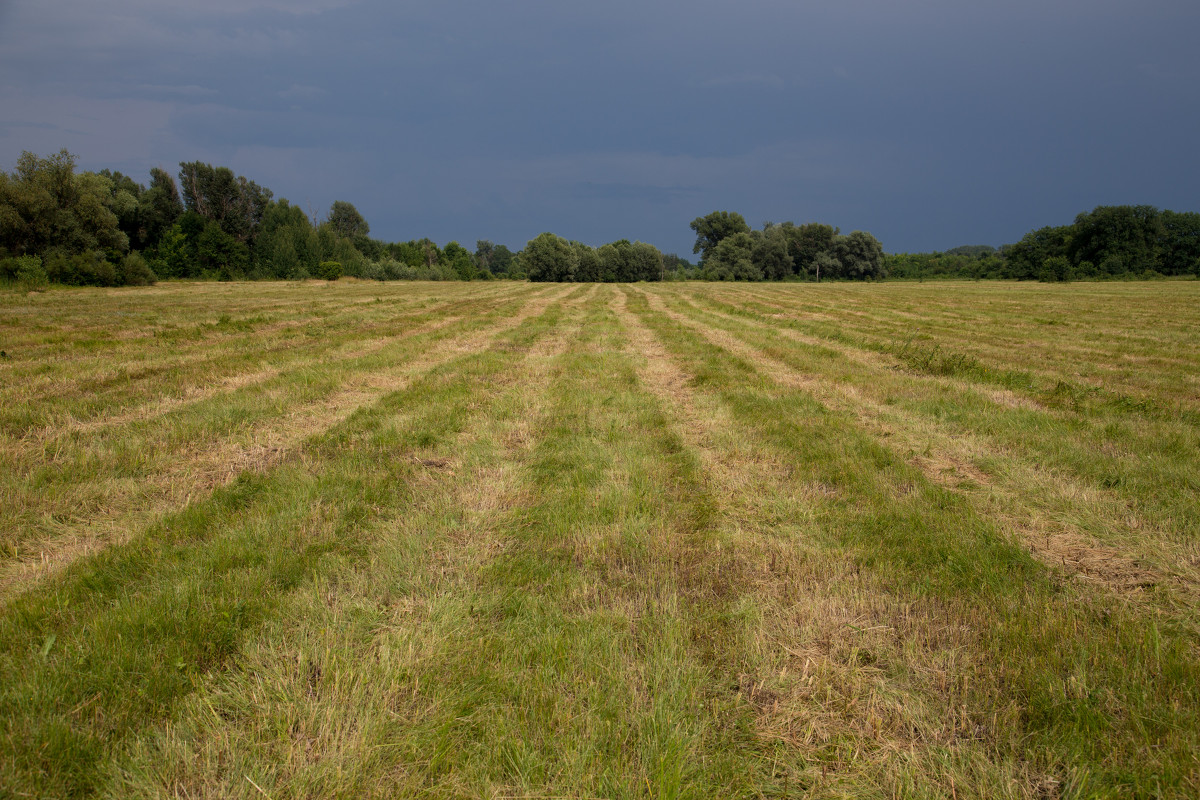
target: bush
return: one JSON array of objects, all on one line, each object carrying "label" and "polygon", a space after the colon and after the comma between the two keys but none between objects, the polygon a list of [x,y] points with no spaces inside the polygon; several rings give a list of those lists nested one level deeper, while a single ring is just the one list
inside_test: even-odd
[{"label": "bush", "polygon": [[1037,280],[1044,282],[1063,282],[1073,280],[1074,276],[1071,262],[1064,256],[1053,256],[1044,260]]},{"label": "bush", "polygon": [[318,265],[316,277],[329,281],[337,281],[342,275],[342,266],[340,262],[334,261],[323,261]]},{"label": "bush", "polygon": [[16,259],[15,278],[18,286],[25,291],[42,291],[49,285],[49,277],[42,264],[42,260],[35,256],[23,256]]},{"label": "bush", "polygon": [[384,276],[382,265],[366,260],[364,260],[353,273],[353,276],[365,280],[369,280],[384,281]]},{"label": "bush", "polygon": [[136,252],[131,252],[121,262],[119,271],[122,284],[130,286],[148,286],[157,283],[157,277],[140,254]]},{"label": "bush", "polygon": [[50,251],[45,255],[44,264],[46,272],[52,282],[68,285],[113,286],[119,285],[119,278],[115,267],[98,253],[90,252],[68,255],[60,251]]},{"label": "bush", "polygon": [[381,280],[412,280],[415,276],[416,272],[414,268],[403,262],[392,259],[384,259],[379,265],[381,276]]}]

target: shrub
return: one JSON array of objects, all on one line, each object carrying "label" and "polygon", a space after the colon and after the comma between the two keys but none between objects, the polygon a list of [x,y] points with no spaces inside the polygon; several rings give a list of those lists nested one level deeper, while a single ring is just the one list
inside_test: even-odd
[{"label": "shrub", "polygon": [[26,255],[15,259],[16,263],[15,277],[18,286],[25,291],[42,291],[49,285],[49,277],[39,257]]},{"label": "shrub", "polygon": [[119,278],[115,267],[99,253],[87,252],[69,255],[55,249],[47,253],[44,260],[45,269],[51,281],[67,285],[115,286],[119,284]]},{"label": "shrub", "polygon": [[340,262],[334,261],[323,261],[318,265],[317,272],[317,277],[329,281],[337,281],[342,275],[342,266]]},{"label": "shrub", "polygon": [[1071,262],[1064,256],[1051,256],[1043,261],[1042,267],[1038,275],[1038,280],[1044,282],[1060,282],[1072,280],[1074,276]]},{"label": "shrub", "polygon": [[368,260],[363,260],[352,276],[365,280],[375,280],[380,281],[384,280],[383,267],[379,264]]},{"label": "shrub", "polygon": [[386,259],[379,264],[381,275],[381,280],[412,280],[415,276],[417,270],[403,262],[392,259]]},{"label": "shrub", "polygon": [[122,261],[119,269],[121,281],[124,285],[135,286],[148,286],[157,283],[157,277],[142,256],[136,252],[130,252]]}]

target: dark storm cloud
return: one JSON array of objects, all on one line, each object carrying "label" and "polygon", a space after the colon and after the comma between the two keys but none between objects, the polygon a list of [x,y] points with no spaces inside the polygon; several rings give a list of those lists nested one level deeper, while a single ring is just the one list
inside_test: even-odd
[{"label": "dark storm cloud", "polygon": [[547,2],[207,2],[22,2],[0,5],[0,162],[9,169],[21,150],[72,149],[86,168],[112,167],[143,177],[150,166],[199,159],[230,166],[298,203],[324,210],[335,198],[354,201],[380,237],[503,241],[517,247],[544,229],[596,244],[624,236],[689,253],[691,218],[717,208],[741,211],[749,220],[814,220],[873,231],[893,252],[1012,241],[1034,226],[1062,222],[1099,203],[1148,203],[1190,211],[1200,164],[1190,140],[1199,120],[1195,91],[1200,61],[1191,42],[1200,16],[1190,3],[1093,2],[970,4],[946,2],[615,2],[582,6]]}]

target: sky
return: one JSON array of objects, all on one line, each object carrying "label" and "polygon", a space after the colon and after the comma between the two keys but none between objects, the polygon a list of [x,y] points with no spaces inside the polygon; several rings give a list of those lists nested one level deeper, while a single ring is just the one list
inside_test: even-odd
[{"label": "sky", "polygon": [[582,4],[533,0],[191,0],[0,0],[0,169],[11,171],[23,150],[45,155],[67,148],[83,170],[115,169],[148,184],[150,168],[198,160],[231,168],[320,217],[336,199],[354,203],[378,239],[504,243],[515,250],[544,230],[595,246],[624,237],[692,257],[691,220],[714,210],[739,211],[754,228],[768,221],[820,222],[873,233],[889,252],[923,252],[970,244],[1000,246],[1044,225],[1062,225],[1097,205],[1148,204],[1180,211],[1200,211],[1200,4],[1192,0],[827,0],[617,0]]}]

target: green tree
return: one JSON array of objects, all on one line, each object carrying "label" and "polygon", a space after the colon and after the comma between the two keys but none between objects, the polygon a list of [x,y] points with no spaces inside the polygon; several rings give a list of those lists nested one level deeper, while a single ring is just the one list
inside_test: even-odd
[{"label": "green tree", "polygon": [[196,261],[203,277],[215,277],[221,280],[232,280],[245,278],[250,266],[250,255],[247,245],[228,233],[214,220],[207,220],[195,242]]},{"label": "green tree", "polygon": [[[119,260],[128,249],[130,239],[120,230],[120,221],[115,209],[121,207],[127,198],[114,190],[112,178],[96,173],[74,173],[75,157],[65,149],[44,159],[27,151],[22,153],[12,174],[0,173],[0,247],[15,255],[44,255],[52,249],[68,255],[99,252],[107,257]],[[70,270],[70,274],[88,274],[88,269]]]},{"label": "green tree", "polygon": [[43,291],[49,283],[49,277],[42,263],[42,259],[36,256],[25,255],[15,259],[15,269],[12,277],[23,291]]},{"label": "green tree", "polygon": [[617,282],[624,269],[624,257],[616,243],[607,243],[596,249],[597,258],[599,263],[599,281],[608,283]]},{"label": "green tree", "polygon": [[855,231],[846,236],[838,236],[835,241],[834,254],[840,266],[839,274],[835,277],[854,280],[871,280],[884,278],[882,244],[872,235],[863,231]]},{"label": "green tree", "polygon": [[528,242],[521,254],[521,260],[530,281],[571,281],[577,264],[576,253],[568,241],[550,232],[545,232]]},{"label": "green tree", "polygon": [[166,278],[183,278],[189,275],[191,263],[191,257],[186,236],[183,232],[180,225],[176,223],[166,230],[159,239],[151,265],[152,269],[160,276]]},{"label": "green tree", "polygon": [[633,243],[632,247],[631,258],[633,265],[634,280],[651,282],[662,280],[664,271],[664,262],[662,254],[654,245],[638,241]]},{"label": "green tree", "polygon": [[442,251],[442,263],[451,269],[457,276],[459,280],[470,281],[476,277],[476,268],[470,252],[455,241],[450,241]]},{"label": "green tree", "polygon": [[752,236],[754,243],[752,254],[752,261],[765,278],[771,280],[782,280],[793,275],[793,258],[790,253],[790,244],[788,232],[783,226],[768,223],[761,232],[754,232]]},{"label": "green tree", "polygon": [[331,207],[327,221],[337,235],[344,238],[353,240],[357,237],[365,237],[369,232],[369,226],[366,220],[351,203],[342,201],[335,201]]},{"label": "green tree", "polygon": [[600,260],[596,250],[585,244],[578,242],[571,242],[572,247],[575,253],[576,265],[573,280],[580,282],[600,282],[601,272]]},{"label": "green tree", "polygon": [[596,251],[600,264],[600,279],[605,282],[633,282],[639,279],[640,266],[639,257],[632,242],[626,239],[621,239],[602,246]]},{"label": "green tree", "polygon": [[812,260],[811,264],[812,272],[815,281],[819,282],[823,274],[827,277],[837,277],[841,269],[841,265],[837,258],[830,252],[819,252]]},{"label": "green tree", "polygon": [[[806,223],[797,227],[789,222],[781,225],[783,232],[789,243],[789,254],[793,258],[793,272],[802,277],[817,277],[821,266],[815,263],[820,254],[832,254],[835,241],[840,229],[830,225],[819,223]],[[824,259],[825,267],[829,259]]]},{"label": "green tree", "polygon": [[730,236],[740,233],[749,234],[751,229],[742,216],[735,212],[715,211],[705,216],[694,219],[689,225],[696,234],[696,240],[692,253],[700,253],[700,263],[704,263],[719,243]]},{"label": "green tree", "polygon": [[476,263],[481,270],[493,271],[492,264],[495,253],[495,246],[491,241],[485,240],[477,240],[477,247],[474,255]]},{"label": "green tree", "polygon": [[186,209],[218,223],[223,231],[243,243],[252,243],[260,221],[272,197],[272,192],[241,176],[236,176],[229,168],[212,166],[201,162],[182,162],[180,166],[180,185]]},{"label": "green tree", "polygon": [[1065,256],[1059,255],[1046,258],[1038,275],[1038,280],[1045,282],[1064,282],[1072,279],[1073,273],[1071,261]]},{"label": "green tree", "polygon": [[1067,256],[1070,248],[1073,234],[1073,226],[1064,226],[1054,227],[1048,226],[1028,233],[1017,243],[1006,247],[1006,264],[1005,277],[1021,280],[1037,279],[1046,259],[1058,256]]},{"label": "green tree", "polygon": [[503,244],[500,244],[495,246],[490,264],[490,270],[496,275],[511,275],[514,265],[515,254]]},{"label": "green tree", "polygon": [[96,173],[108,180],[111,196],[108,206],[118,218],[118,227],[125,236],[130,246],[139,249],[145,247],[141,214],[140,198],[145,189],[131,178],[119,172],[103,169]]},{"label": "green tree", "polygon": [[702,276],[708,280],[731,281],[735,280],[756,281],[762,280],[762,272],[753,262],[754,240],[749,232],[739,232],[723,238],[711,251],[708,258],[702,261]]},{"label": "green tree", "polygon": [[1163,234],[1161,247],[1162,259],[1162,270],[1165,274],[1174,275],[1194,274],[1200,276],[1200,213],[1192,212],[1176,212],[1168,210],[1162,212],[1161,218]]},{"label": "green tree", "polygon": [[[1154,206],[1141,205],[1137,206],[1102,206],[1080,214],[1076,218],[1066,254],[1074,265],[1084,260],[1100,265],[1114,257],[1119,258],[1125,270],[1133,272],[1156,271],[1162,267],[1160,247],[1165,232],[1160,213]],[[1050,257],[1064,254],[1054,253]]]},{"label": "green tree", "polygon": [[165,232],[172,227],[183,213],[184,209],[173,177],[163,169],[157,167],[150,169],[151,181],[149,187],[141,195],[138,200],[139,205],[140,241],[143,247],[152,248],[158,245]]},{"label": "green tree", "polygon": [[316,274],[322,251],[319,235],[306,215],[300,207],[291,204],[285,199],[269,203],[263,215],[252,251],[256,273],[266,277],[285,279],[299,279]]},{"label": "green tree", "polygon": [[118,272],[121,284],[129,286],[146,286],[155,284],[158,278],[139,252],[131,252],[124,257],[119,265]]}]

